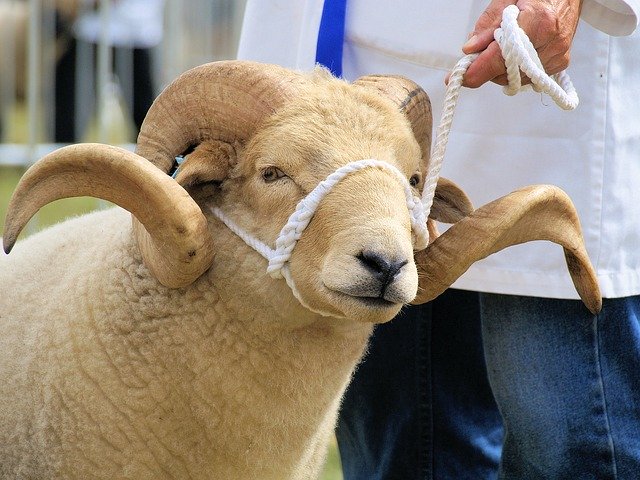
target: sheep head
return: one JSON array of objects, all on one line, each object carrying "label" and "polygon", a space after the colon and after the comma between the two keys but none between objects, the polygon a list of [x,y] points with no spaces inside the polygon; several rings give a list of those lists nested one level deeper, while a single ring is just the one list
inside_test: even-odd
[{"label": "sheep head", "polygon": [[[397,108],[374,92],[338,81],[321,72],[316,72],[298,96],[265,120],[254,136],[249,140],[213,202],[236,222],[243,231],[269,245],[273,245],[297,204],[322,181],[339,168],[355,160],[372,158],[388,162],[400,171],[406,182],[414,184],[416,195],[422,184],[423,161],[420,148],[405,117],[398,114]],[[289,261],[289,269],[301,300],[311,309],[332,316],[379,321],[390,319],[405,304],[415,297],[418,281],[413,255],[412,234],[404,187],[393,174],[377,168],[369,168],[349,174],[334,186],[319,204],[311,222],[301,235]],[[200,197],[196,188],[187,186],[195,198]],[[184,165],[186,175],[191,159],[187,156]]]},{"label": "sheep head", "polygon": [[[195,144],[177,171],[176,179],[190,194],[206,214],[213,204],[235,221],[241,229],[267,245],[273,245],[299,201],[331,173],[354,160],[373,158],[392,164],[418,194],[422,187],[430,147],[431,117],[429,101],[424,91],[412,82],[396,77],[364,77],[353,85],[335,79],[322,70],[305,75],[282,70],[278,80],[277,95],[270,95],[270,111],[259,115],[259,126],[235,128],[211,138],[176,140],[182,147],[158,156],[160,141],[148,139],[152,135],[161,140],[166,135],[145,126],[162,124],[151,110],[141,132],[138,152],[165,170],[172,169],[172,157]],[[320,204],[311,223],[298,242],[289,265],[300,298],[309,309],[329,315],[378,321],[390,319],[415,296],[418,282],[413,256],[412,235],[403,187],[393,175],[377,168],[351,174],[338,184]],[[443,180],[444,189],[455,194],[438,198],[462,197],[458,205],[471,206],[463,193],[452,184]],[[216,239],[215,228],[226,228],[214,220],[211,227]],[[238,137],[239,129],[252,132]],[[247,113],[239,116],[246,122]],[[166,99],[171,90],[162,93]]]},{"label": "sheep head", "polygon": [[[271,65],[235,61],[211,63],[188,71],[166,88],[151,108],[140,131],[136,153],[102,145],[74,145],[59,150],[42,159],[23,177],[10,204],[6,225],[5,250],[10,249],[26,221],[45,203],[68,196],[93,195],[115,202],[133,213],[133,231],[146,265],[161,283],[172,288],[190,285],[211,267],[216,249],[234,247],[216,244],[216,233],[225,227],[211,212],[212,206],[222,210],[250,235],[266,245],[272,245],[299,201],[328,175],[355,160],[372,158],[390,165],[396,177],[384,169],[366,168],[344,177],[323,199],[291,256],[288,267],[301,298],[310,309],[327,315],[374,322],[387,321],[416,296],[418,281],[411,224],[406,198],[406,188],[422,191],[430,147],[431,115],[428,97],[418,85],[401,77],[366,76],[350,85],[321,71],[306,75]],[[428,225],[433,240],[437,235],[433,219],[452,223],[470,215],[472,208],[464,193],[451,182],[440,179]],[[185,155],[174,179],[166,174],[173,172],[177,155]],[[427,264],[421,261],[422,270],[434,272]],[[508,242],[493,243],[504,249]],[[516,239],[526,242],[526,234]],[[443,273],[447,282],[455,280]]]}]

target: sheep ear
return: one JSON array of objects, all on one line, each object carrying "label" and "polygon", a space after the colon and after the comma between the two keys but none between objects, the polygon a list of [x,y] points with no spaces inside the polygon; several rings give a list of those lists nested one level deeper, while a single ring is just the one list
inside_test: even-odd
[{"label": "sheep ear", "polygon": [[452,224],[457,222],[471,213],[474,209],[470,200],[463,190],[453,182],[445,178],[440,177],[436,187],[433,204],[430,213],[429,217],[440,222]]},{"label": "sheep ear", "polygon": [[200,186],[220,183],[227,178],[231,169],[236,163],[237,154],[234,146],[226,142],[215,140],[211,140],[199,144],[193,151],[186,155],[177,170],[175,176],[176,181],[183,187],[189,191]]}]

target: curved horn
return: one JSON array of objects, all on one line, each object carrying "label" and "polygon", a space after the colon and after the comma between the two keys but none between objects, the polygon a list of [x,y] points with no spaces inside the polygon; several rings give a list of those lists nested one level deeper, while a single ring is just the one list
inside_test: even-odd
[{"label": "curved horn", "polygon": [[32,216],[43,206],[57,199],[80,196],[93,196],[113,202],[130,211],[139,221],[148,234],[144,237],[150,244],[145,247],[146,251],[157,254],[146,264],[161,283],[172,288],[187,285],[209,268],[213,258],[213,249],[206,219],[197,204],[179,184],[140,156],[121,148],[98,144],[81,144],[64,147],[47,155],[33,165],[21,179],[10,201],[5,225],[4,248],[7,253],[11,250],[20,232]]},{"label": "curved horn", "polygon": [[586,252],[577,214],[569,197],[557,187],[542,185],[524,188],[483,206],[455,224],[424,250],[416,253],[416,262],[419,273],[419,292],[413,303],[423,303],[436,297],[447,288],[475,262],[509,246],[535,240],[548,240],[562,245],[570,274],[577,291],[588,309],[594,314],[600,311],[602,304],[600,292],[595,273]]},{"label": "curved horn", "polygon": [[[136,153],[150,161],[166,174],[174,165],[175,157],[189,149],[209,140],[241,146],[252,136],[264,118],[269,116],[289,98],[295,95],[304,77],[297,73],[278,66],[244,61],[223,61],[206,64],[189,70],[176,79],[159,95],[150,108],[141,127],[137,142]],[[133,225],[136,241],[147,266],[163,278],[168,278],[173,274],[169,271],[175,267],[165,259],[166,249],[149,235],[134,217]],[[209,268],[210,263],[191,270],[194,275]],[[213,243],[206,231],[206,244]],[[185,276],[183,284],[190,284]]]},{"label": "curved horn", "polygon": [[206,140],[219,140],[232,144],[245,142],[253,133],[265,117],[270,115],[297,92],[297,86],[304,80],[302,75],[278,66],[245,61],[223,61],[205,64],[187,71],[167,86],[150,107],[141,128],[137,141],[136,153],[148,159],[164,172],[170,172],[176,156]]},{"label": "curved horn", "polygon": [[432,113],[430,100],[424,89],[414,82],[404,77],[391,75],[367,75],[357,79],[353,84],[371,88],[388,98],[397,105],[401,112],[405,113],[410,122],[414,135],[420,146],[425,165],[430,156],[432,129]]}]

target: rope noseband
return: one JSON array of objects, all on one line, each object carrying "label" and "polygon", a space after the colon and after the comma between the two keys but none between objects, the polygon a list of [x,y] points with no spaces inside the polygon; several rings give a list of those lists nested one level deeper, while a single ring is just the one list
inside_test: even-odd
[{"label": "rope noseband", "polygon": [[426,248],[429,238],[426,226],[426,218],[420,198],[415,195],[408,181],[400,170],[388,163],[373,159],[366,159],[349,163],[339,168],[320,183],[299,202],[276,240],[274,249],[257,239],[241,228],[218,207],[211,208],[213,214],[246,243],[268,260],[267,272],[274,278],[284,278],[299,302],[308,309],[326,316],[336,316],[329,313],[311,308],[304,300],[296,287],[288,266],[294,247],[311,220],[321,201],[331,190],[337,184],[348,175],[366,168],[377,168],[392,174],[404,189],[405,199],[410,216],[415,245],[417,249]]}]

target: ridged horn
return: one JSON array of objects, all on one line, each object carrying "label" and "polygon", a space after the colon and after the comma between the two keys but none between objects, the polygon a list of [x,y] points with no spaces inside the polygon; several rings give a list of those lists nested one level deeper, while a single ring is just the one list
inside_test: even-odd
[{"label": "ridged horn", "polygon": [[151,271],[162,284],[171,287],[179,287],[190,283],[203,273],[203,265],[211,265],[213,250],[206,220],[197,204],[180,185],[142,157],[124,149],[101,144],[79,144],[61,148],[47,155],[34,164],[21,179],[9,203],[5,225],[4,248],[7,253],[11,250],[20,232],[32,216],[43,206],[57,199],[81,196],[92,196],[113,202],[131,212],[148,233],[147,238],[153,245],[146,250],[162,252],[161,256],[148,264]]},{"label": "ridged horn", "polygon": [[303,81],[303,76],[278,66],[245,61],[221,61],[201,65],[185,72],[164,89],[151,106],[142,125],[137,141],[136,153],[148,159],[164,172],[169,172],[173,165],[175,157],[190,148],[210,139],[222,141],[232,144],[245,142],[256,130],[264,118],[271,115],[290,98],[296,94],[298,85]]},{"label": "ridged horn", "polygon": [[420,146],[423,160],[425,167],[430,156],[432,129],[432,113],[430,100],[424,89],[414,82],[402,76],[388,75],[367,75],[357,79],[353,84],[370,88],[391,100],[407,117],[411,125],[414,135]]},{"label": "ridged horn", "polygon": [[560,188],[539,184],[516,191],[478,209],[452,226],[424,250],[416,253],[416,262],[419,274],[419,292],[413,303],[420,304],[435,298],[447,288],[475,262],[509,246],[536,240],[547,240],[563,246],[569,272],[577,291],[587,308],[594,314],[600,311],[602,304],[601,296],[595,273],[586,251],[577,214],[569,197]]},{"label": "ridged horn", "polygon": [[[242,145],[252,136],[264,119],[272,114],[290,98],[295,95],[303,79],[301,75],[278,66],[242,61],[221,61],[203,65],[187,71],[170,84],[158,97],[150,108],[141,127],[137,142],[136,153],[150,161],[163,172],[168,173],[173,166],[176,156],[208,140],[222,141],[233,146]],[[160,277],[171,278],[173,265],[165,259],[168,253],[163,244],[156,242],[133,216],[134,235],[146,265]],[[191,271],[193,277],[189,280],[186,275],[180,285],[188,284],[209,268],[213,255],[200,258],[210,261]],[[206,222],[204,215],[200,213],[199,223]],[[208,238],[206,244],[214,243]]]}]

